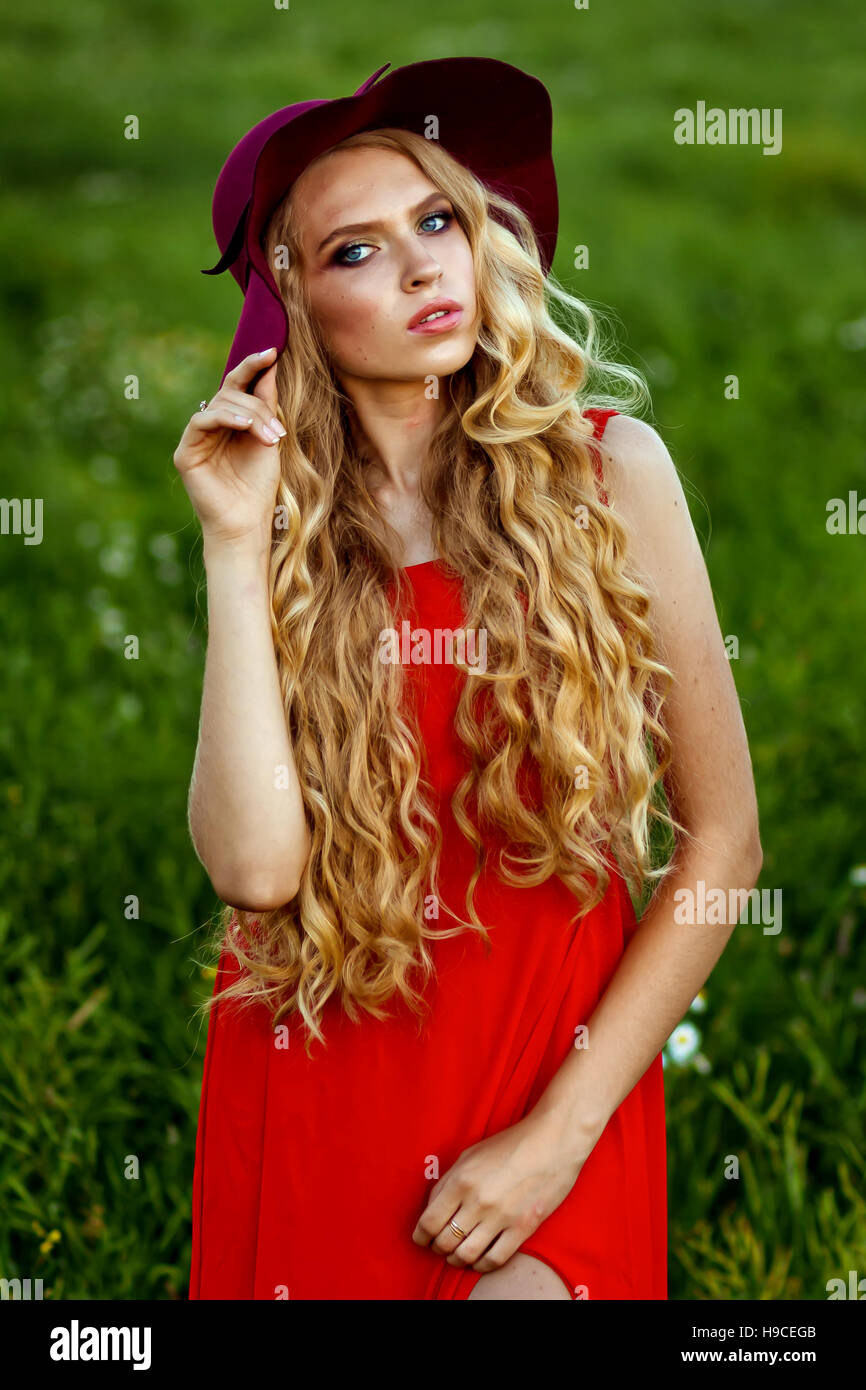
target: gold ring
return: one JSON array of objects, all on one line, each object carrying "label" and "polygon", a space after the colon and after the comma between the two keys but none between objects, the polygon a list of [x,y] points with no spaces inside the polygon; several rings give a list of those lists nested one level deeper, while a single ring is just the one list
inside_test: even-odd
[{"label": "gold ring", "polygon": [[460,1237],[465,1238],[466,1234],[456,1223],[452,1218],[449,1224],[454,1233]]}]

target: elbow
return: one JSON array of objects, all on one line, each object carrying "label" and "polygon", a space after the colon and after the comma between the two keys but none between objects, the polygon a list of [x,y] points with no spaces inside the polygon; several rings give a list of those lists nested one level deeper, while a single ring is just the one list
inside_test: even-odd
[{"label": "elbow", "polygon": [[701,854],[710,856],[718,871],[726,876],[731,875],[739,887],[754,887],[760,876],[763,865],[763,851],[757,827],[745,834],[741,829],[734,833],[730,828],[722,829],[716,828],[693,831]]},{"label": "elbow", "polygon": [[217,896],[229,906],[246,912],[261,912],[277,910],[294,899],[300,888],[300,876],[279,876],[269,877],[258,871],[248,872],[236,871],[225,875],[209,874],[211,884]]},{"label": "elbow", "polygon": [[263,867],[261,858],[252,863],[245,859],[214,855],[202,843],[195,824],[190,819],[190,835],[196,855],[205,871],[216,895],[228,906],[247,912],[261,912],[277,910],[293,900],[298,894],[307,858],[299,868],[296,862],[297,856],[285,856],[272,871]]},{"label": "elbow", "polygon": [[763,863],[763,851],[758,833],[740,842],[735,855],[730,856],[737,866],[738,879],[741,879],[751,887],[755,886],[761,874]]},{"label": "elbow", "polygon": [[757,839],[755,847],[755,874],[756,878],[759,877],[763,866],[764,857],[763,850],[760,839]]},{"label": "elbow", "polygon": [[763,850],[757,825],[746,841],[743,848],[743,862],[747,866],[749,875],[754,884],[759,879],[763,865]]}]

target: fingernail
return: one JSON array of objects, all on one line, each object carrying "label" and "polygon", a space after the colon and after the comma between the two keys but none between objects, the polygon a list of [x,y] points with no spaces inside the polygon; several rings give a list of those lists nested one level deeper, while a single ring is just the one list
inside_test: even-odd
[{"label": "fingernail", "polygon": [[258,353],[258,357],[264,357],[268,355],[274,348],[268,348]]},{"label": "fingernail", "polygon": [[270,421],[270,427],[281,437],[285,437],[286,431],[279,420],[274,417]]},{"label": "fingernail", "polygon": [[266,439],[270,442],[275,442],[277,437],[272,431],[265,426],[262,426],[262,431]]}]

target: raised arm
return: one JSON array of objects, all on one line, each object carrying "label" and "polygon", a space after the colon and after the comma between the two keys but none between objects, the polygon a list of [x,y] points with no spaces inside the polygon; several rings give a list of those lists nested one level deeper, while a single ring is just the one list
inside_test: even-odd
[{"label": "raised arm", "polygon": [[294,897],[311,846],[281,695],[271,629],[267,578],[268,548],[264,545],[209,541],[205,538],[204,553],[207,581],[209,630],[198,741],[189,797],[189,823],[192,842],[218,896],[234,906],[255,912],[277,907]]},{"label": "raised arm", "polygon": [[194,414],[173,457],[202,525],[208,601],[208,638],[198,742],[189,795],[189,825],[192,842],[218,896],[233,906],[256,912],[281,906],[295,895],[311,846],[286,720],[271,629],[268,572],[272,518],[279,474],[278,433],[285,433],[275,415],[274,368],[261,377],[252,395],[242,389],[262,367],[261,359],[251,356],[231,372],[207,409]]}]

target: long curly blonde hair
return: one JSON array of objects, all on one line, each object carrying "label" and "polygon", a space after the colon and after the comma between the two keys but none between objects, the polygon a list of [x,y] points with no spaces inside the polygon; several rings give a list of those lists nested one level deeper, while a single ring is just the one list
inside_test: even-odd
[{"label": "long curly blonde hair", "polygon": [[[671,742],[659,716],[673,673],[657,659],[645,589],[628,568],[623,525],[600,499],[594,468],[587,406],[642,406],[649,394],[640,373],[601,355],[598,315],[543,271],[532,226],[520,207],[485,185],[437,143],[398,128],[355,134],[333,149],[382,147],[406,154],[449,199],[472,248],[481,327],[472,359],[447,379],[450,405],[434,433],[420,491],[432,515],[435,550],[462,580],[466,631],[485,629],[495,660],[484,669],[467,666],[454,726],[470,764],[451,801],[457,825],[475,849],[475,869],[466,891],[467,921],[447,909],[458,926],[438,927],[425,918],[425,901],[437,889],[442,835],[422,768],[422,748],[401,664],[376,660],[379,634],[395,624],[387,583],[399,608],[407,581],[390,559],[382,535],[396,537],[369,490],[351,403],[337,382],[305,296],[291,190],[272,216],[264,241],[292,326],[276,372],[278,412],[288,434],[280,441],[281,475],[269,570],[273,634],[281,689],[312,845],[296,897],[278,909],[255,913],[223,906],[212,948],[234,955],[236,979],[201,1005],[205,1011],[222,999],[268,1004],[276,1023],[296,1011],[302,1016],[308,1054],[332,995],[355,1022],[360,1008],[380,1019],[396,990],[417,1014],[434,964],[427,942],[471,930],[491,939],[474,906],[474,890],[489,856],[483,834],[498,829],[513,853],[500,850],[493,868],[505,882],[534,886],[557,874],[575,896],[575,921],[604,899],[613,854],[636,893],[671,869],[652,866],[652,821],[683,831],[666,809],[662,779],[671,759]],[[527,756],[534,760],[542,791],[538,809],[518,792],[518,770]]]}]

